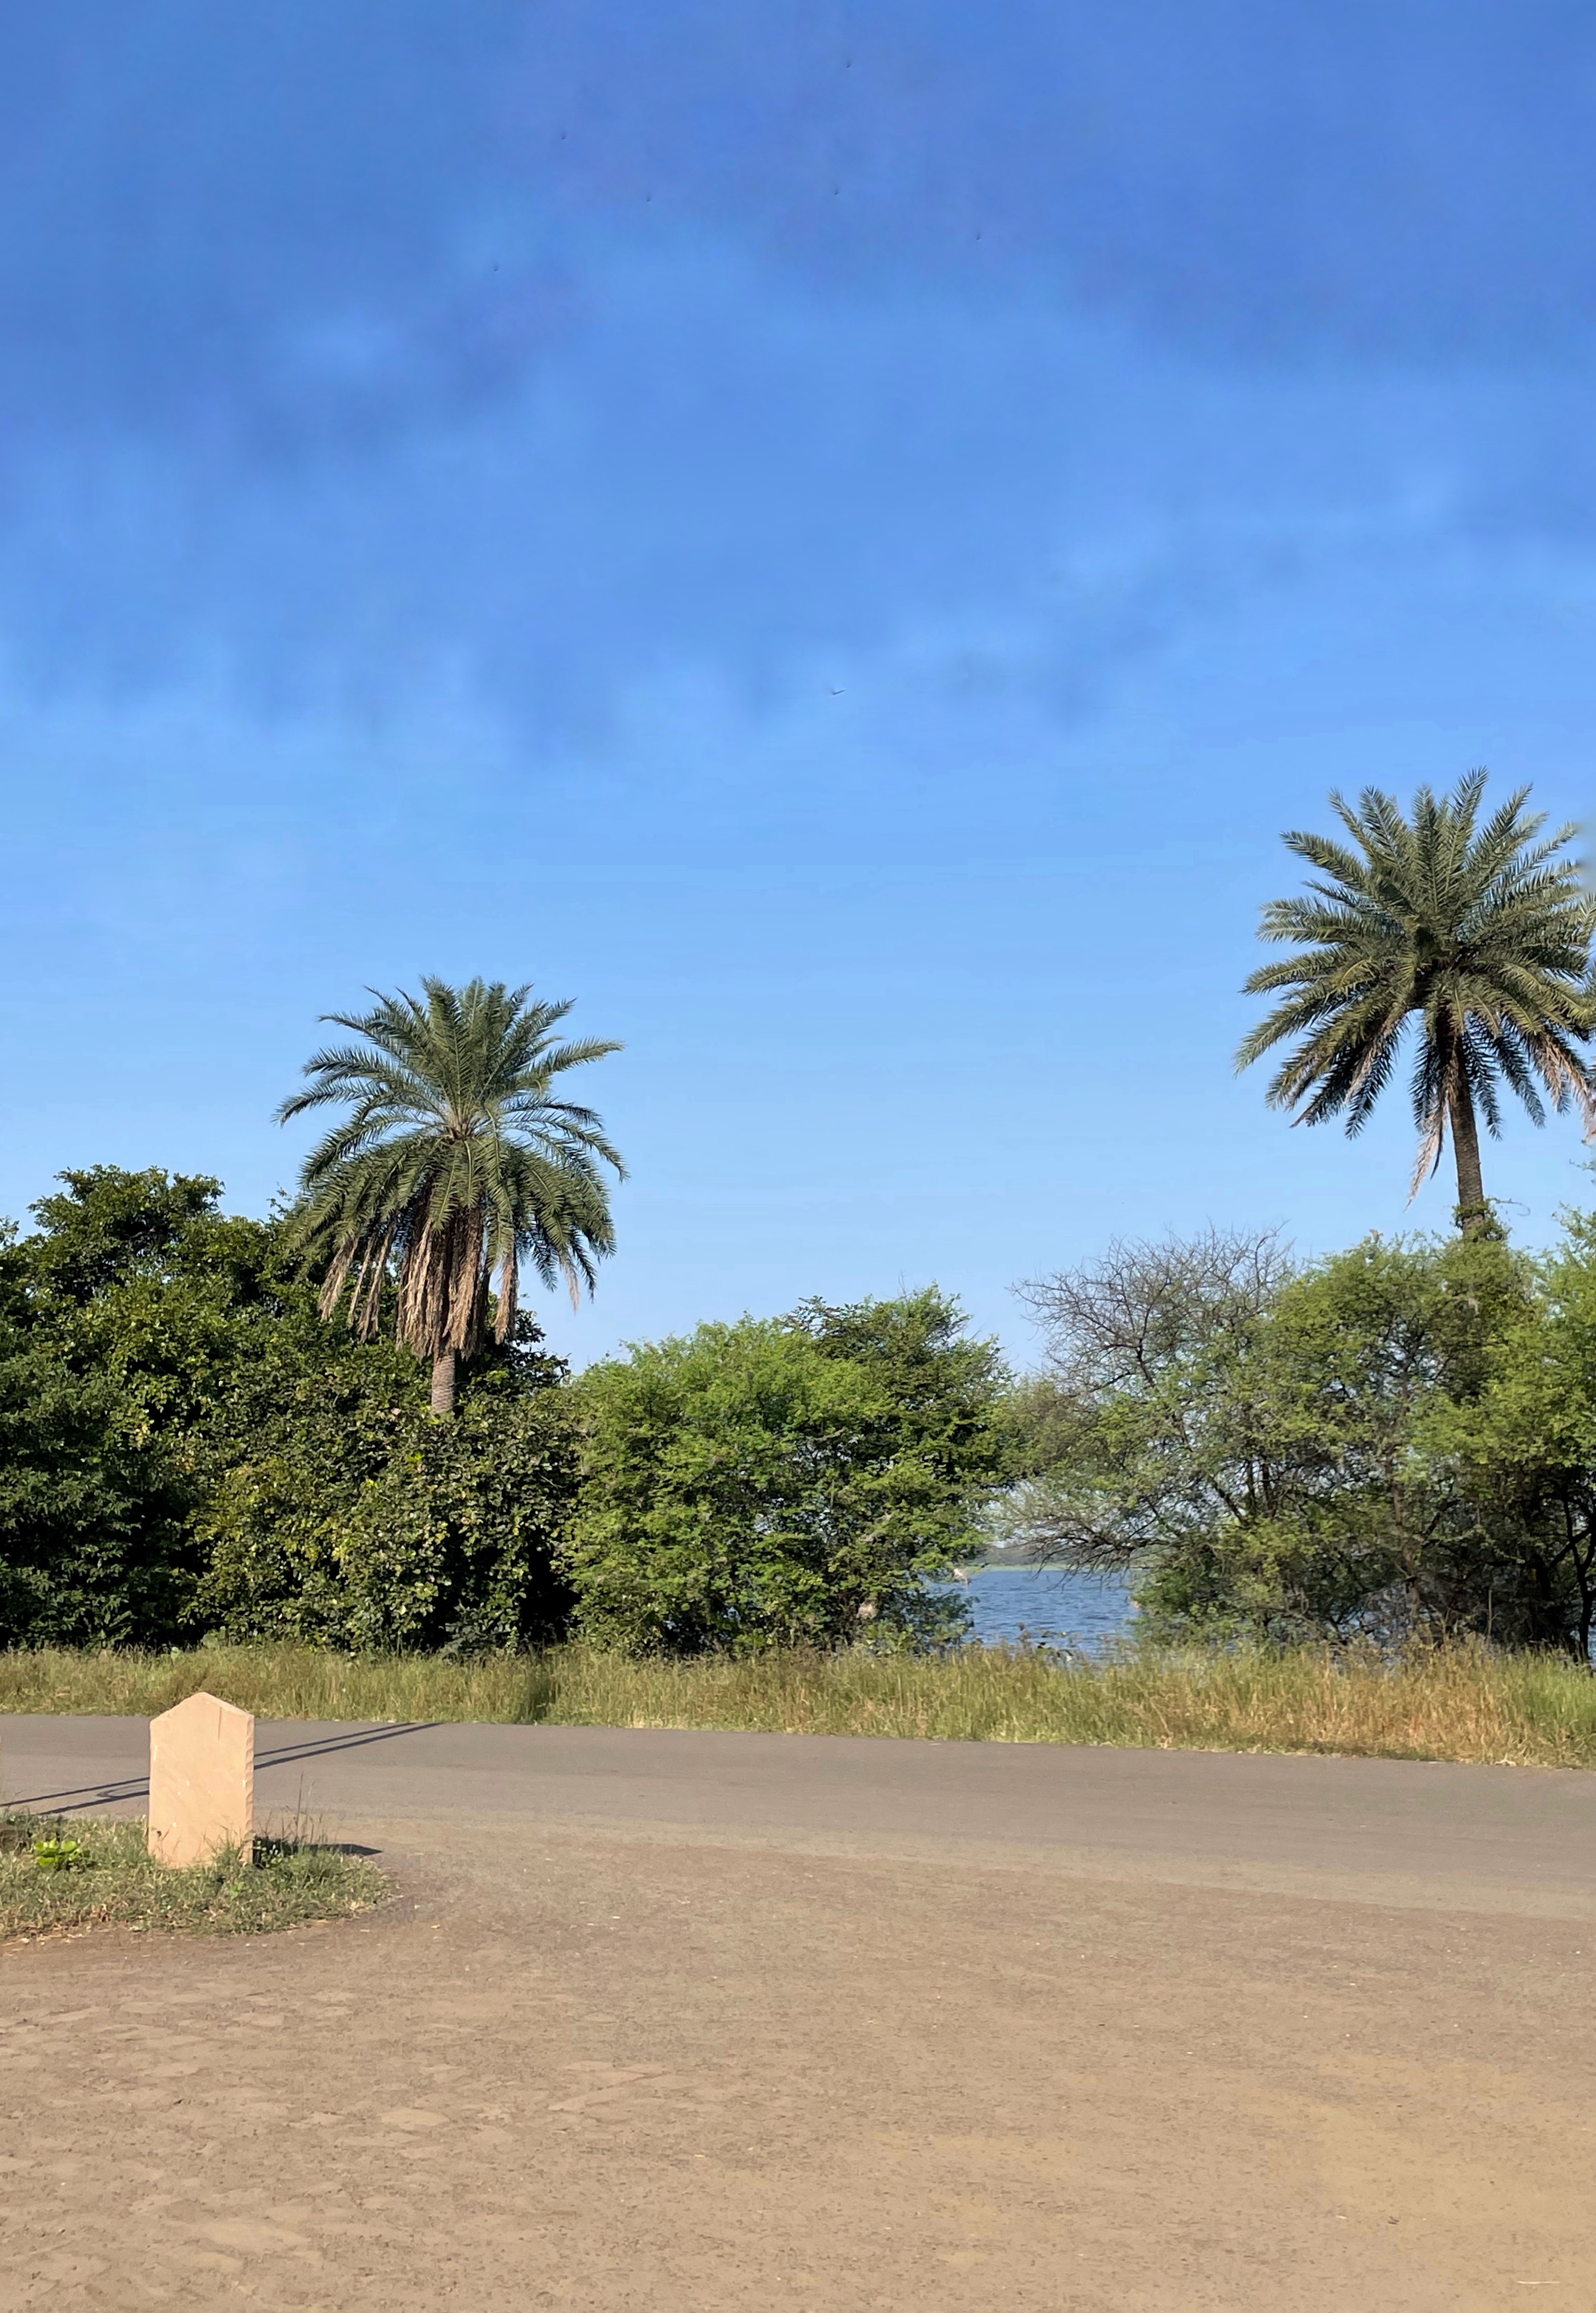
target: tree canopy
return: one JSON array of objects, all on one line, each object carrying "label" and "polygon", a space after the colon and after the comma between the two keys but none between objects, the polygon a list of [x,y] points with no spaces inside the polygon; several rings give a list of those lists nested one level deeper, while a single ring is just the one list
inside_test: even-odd
[{"label": "tree canopy", "polygon": [[534,1000],[529,988],[474,980],[460,989],[428,976],[422,996],[381,996],[366,1014],[324,1016],[364,1041],[317,1051],[304,1067],[309,1086],[281,1104],[280,1121],[330,1104],[348,1110],[306,1157],[288,1242],[320,1276],[323,1315],[345,1305],[356,1334],[373,1341],[389,1316],[397,1340],[431,1365],[434,1412],[452,1412],[460,1362],[477,1356],[488,1332],[490,1292],[497,1286],[492,1331],[501,1343],[513,1337],[522,1261],[548,1286],[563,1278],[574,1300],[615,1242],[605,1174],[624,1176],[622,1162],[592,1109],[558,1096],[559,1078],[621,1048],[610,1039],[557,1040],[553,1032],[573,1006]]},{"label": "tree canopy", "polygon": [[1006,1378],[991,1344],[971,1339],[955,1306],[935,1292],[840,1306],[812,1300],[785,1318],[703,1329],[689,1340],[645,1345],[573,1382],[523,1310],[507,1341],[484,1342],[447,1422],[431,1414],[426,1369],[390,1332],[365,1341],[323,1306],[283,1225],[224,1215],[214,1180],[100,1166],[70,1174],[35,1209],[36,1233],[0,1240],[0,1644],[166,1644],[214,1633],[235,1640],[293,1638],[353,1649],[521,1648],[578,1631],[601,1644],[691,1650],[780,1643],[929,1643],[957,1631],[962,1615],[938,1584],[1007,1467]]},{"label": "tree canopy", "polygon": [[430,1419],[424,1373],[408,1352],[388,1341],[364,1343],[319,1313],[315,1288],[296,1277],[278,1225],[223,1215],[214,1180],[101,1166],[64,1175],[61,1191],[36,1205],[37,1233],[0,1245],[0,1643],[162,1643],[218,1629],[240,1637],[290,1633],[352,1645],[519,1644],[562,1627],[566,1595],[553,1560],[575,1481],[575,1446],[557,1361],[543,1355],[524,1316],[515,1339],[480,1360],[453,1425]]},{"label": "tree canopy", "polygon": [[1450,1131],[1457,1171],[1459,1218],[1469,1234],[1488,1222],[1479,1153],[1478,1116],[1498,1135],[1503,1086],[1512,1090],[1538,1125],[1545,1120],[1542,1089],[1555,1111],[1574,1111],[1588,1131],[1596,1121],[1596,1093],[1585,1049],[1596,1020],[1589,974],[1596,909],[1568,852],[1572,825],[1541,839],[1545,815],[1527,811],[1528,789],[1519,789],[1480,824],[1486,773],[1476,770],[1443,798],[1421,786],[1409,819],[1391,796],[1370,787],[1355,810],[1337,794],[1330,797],[1351,846],[1310,831],[1288,832],[1285,845],[1317,871],[1305,893],[1267,905],[1259,936],[1296,952],[1258,969],[1245,989],[1282,998],[1241,1044],[1237,1064],[1243,1069],[1282,1043],[1290,1047],[1267,1089],[1272,1105],[1298,1108],[1295,1121],[1315,1124],[1339,1114],[1350,1134],[1362,1129],[1393,1073],[1407,1027],[1416,1025],[1410,1096],[1419,1142],[1413,1186],[1438,1165]]},{"label": "tree canopy", "polygon": [[1176,1636],[1248,1632],[1275,1640],[1471,1635],[1588,1655],[1596,1589],[1596,1221],[1577,1218],[1553,1254],[1532,1261],[1490,1236],[1395,1242],[1376,1237],[1310,1265],[1294,1262],[1273,1236],[1237,1235],[1115,1248],[1107,1258],[1029,1288],[1049,1340],[1050,1368],[1032,1403],[1033,1473],[1010,1508],[1010,1527],[1036,1556],[1131,1572],[1150,1631]]},{"label": "tree canopy", "polygon": [[813,1300],[785,1318],[708,1325],[590,1368],[578,1384],[586,1435],[585,1481],[566,1561],[576,1596],[576,1628],[598,1642],[641,1652],[756,1651],[777,1644],[900,1643],[956,1634],[963,1611],[929,1587],[978,1537],[978,1517],[1005,1467],[1002,1368],[993,1344],[969,1338],[958,1306],[934,1289],[913,1296],[836,1306]]}]

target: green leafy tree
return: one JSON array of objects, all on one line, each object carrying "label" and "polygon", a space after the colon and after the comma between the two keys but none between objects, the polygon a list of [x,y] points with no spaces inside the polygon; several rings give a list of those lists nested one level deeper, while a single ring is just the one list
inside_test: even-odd
[{"label": "green leafy tree", "polygon": [[1273,1639],[1369,1636],[1397,1642],[1422,1633],[1454,1635],[1479,1628],[1490,1585],[1475,1505],[1455,1466],[1430,1448],[1427,1432],[1439,1410],[1469,1404],[1485,1386],[1499,1341],[1533,1304],[1533,1271],[1497,1238],[1488,1236],[1403,1244],[1373,1237],[1285,1280],[1257,1339],[1252,1376],[1257,1417],[1280,1480],[1257,1516],[1216,1523],[1188,1549],[1162,1557],[1144,1587],[1144,1606],[1155,1629],[1197,1630],[1236,1623]]},{"label": "green leafy tree", "polygon": [[957,1306],[935,1292],[838,1307],[812,1301],[786,1319],[708,1325],[590,1368],[576,1385],[585,1428],[584,1484],[565,1562],[576,1596],[577,1627],[593,1641],[636,1652],[754,1651],[780,1644],[917,1643],[954,1635],[963,1614],[927,1587],[976,1537],[978,1517],[1004,1467],[1002,1369],[992,1344],[968,1340]]},{"label": "green leafy tree", "polygon": [[473,1652],[548,1641],[562,1634],[571,1599],[557,1561],[577,1482],[577,1444],[562,1362],[541,1353],[523,1312],[517,1341],[476,1368],[450,1422],[432,1419],[414,1360],[390,1344],[319,1339],[314,1310],[279,1324],[255,1367],[243,1372],[203,1441],[213,1473],[195,1527],[206,1547],[206,1567],[189,1614],[189,1624],[238,1640],[291,1637],[355,1650]]},{"label": "green leafy tree", "polygon": [[39,1230],[0,1253],[0,1643],[165,1643],[177,1635],[204,1559],[189,1521],[197,1496],[185,1461],[188,1432],[211,1403],[236,1348],[232,1311],[264,1233],[217,1215],[215,1181],[100,1166],[62,1174],[60,1190],[32,1208]]},{"label": "green leafy tree", "polygon": [[324,1016],[366,1041],[317,1052],[304,1068],[310,1087],[283,1103],[280,1121],[329,1104],[349,1110],[304,1160],[301,1199],[288,1222],[291,1245],[322,1274],[320,1309],[329,1317],[347,1295],[348,1319],[361,1340],[374,1340],[390,1315],[397,1341],[431,1366],[433,1411],[453,1412],[461,1362],[478,1355],[489,1332],[489,1297],[497,1279],[493,1334],[502,1343],[514,1336],[521,1262],[529,1260],[546,1286],[563,1277],[574,1301],[614,1243],[605,1169],[621,1178],[625,1170],[592,1110],[557,1096],[560,1077],[620,1048],[609,1040],[557,1041],[554,1031],[572,1005],[531,1001],[530,989],[475,980],[460,989],[427,977],[423,997],[384,996],[364,1015]]},{"label": "green leafy tree", "polygon": [[118,1393],[128,1436],[162,1452],[202,1421],[260,1326],[270,1326],[282,1313],[294,1281],[279,1266],[279,1233],[273,1226],[220,1212],[221,1184],[214,1179],[101,1165],[60,1174],[62,1191],[33,1206],[39,1233],[25,1241],[34,1312],[82,1373],[98,1375]]},{"label": "green leafy tree", "polygon": [[1391,796],[1368,787],[1355,812],[1338,794],[1330,797],[1352,846],[1309,831],[1288,832],[1285,844],[1317,872],[1305,894],[1272,902],[1264,910],[1260,937],[1297,951],[1253,972],[1246,992],[1282,997],[1239,1048],[1240,1068],[1284,1044],[1291,1047],[1267,1088],[1271,1105],[1298,1108],[1295,1121],[1314,1124],[1340,1114],[1350,1134],[1363,1128],[1392,1074],[1408,1023],[1417,1024],[1410,1098],[1420,1139],[1412,1186],[1438,1166],[1449,1131],[1455,1158],[1460,1222],[1469,1235],[1489,1225],[1480,1159],[1478,1117],[1498,1136],[1503,1085],[1517,1095],[1538,1125],[1545,1121],[1541,1087],[1557,1112],[1575,1111],[1588,1131],[1596,1122],[1596,1091],[1583,1049],[1596,1023],[1589,977],[1594,910],[1566,848],[1575,831],[1568,825],[1539,840],[1545,815],[1526,811],[1528,788],[1514,792],[1482,826],[1478,818],[1486,775],[1478,770],[1443,798],[1421,787],[1409,820]]},{"label": "green leafy tree", "polygon": [[185,1530],[186,1492],[170,1463],[147,1450],[121,1392],[102,1370],[85,1369],[37,1303],[28,1252],[8,1229],[0,1248],[0,1646],[160,1643],[173,1635],[194,1576],[194,1553]]},{"label": "green leafy tree", "polygon": [[85,1307],[138,1278],[167,1282],[177,1268],[192,1272],[206,1264],[204,1253],[197,1261],[197,1230],[207,1234],[219,1221],[220,1182],[209,1176],[169,1175],[159,1167],[136,1172],[110,1165],[61,1172],[59,1190],[31,1207],[39,1229],[26,1247],[31,1273],[41,1288],[62,1301]]},{"label": "green leafy tree", "polygon": [[1518,1336],[1537,1311],[1535,1271],[1494,1236],[1395,1244],[1377,1237],[1304,1270],[1287,1262],[1272,1238],[1215,1234],[1191,1242],[1116,1248],[1108,1260],[1028,1288],[1049,1334],[1051,1415],[1037,1428],[1044,1466],[1012,1504],[1010,1522],[1033,1553],[1074,1565],[1129,1570],[1150,1628],[1173,1635],[1248,1632],[1275,1640],[1475,1631],[1535,1640],[1546,1630],[1527,1604],[1535,1581],[1524,1529],[1504,1504],[1487,1533],[1473,1468],[1445,1420],[1465,1420],[1490,1386],[1504,1342]]},{"label": "green leafy tree", "polygon": [[61,1191],[35,1207],[39,1230],[21,1243],[0,1243],[0,1643],[162,1643],[216,1629],[239,1637],[289,1634],[357,1648],[504,1646],[557,1634],[569,1602],[554,1561],[575,1482],[575,1451],[561,1362],[544,1355],[524,1312],[509,1343],[483,1350],[448,1424],[430,1418],[425,1369],[391,1340],[364,1342],[319,1312],[317,1293],[285,1255],[281,1227],[223,1215],[215,1181],[101,1166],[63,1176]]},{"label": "green leafy tree", "polygon": [[1468,1516],[1458,1521],[1451,1572],[1455,1593],[1466,1573],[1469,1622],[1491,1638],[1562,1649],[1588,1663],[1596,1623],[1596,1216],[1573,1215],[1564,1242],[1536,1269],[1535,1285],[1494,1332],[1482,1386],[1461,1398],[1445,1397],[1430,1407],[1419,1439],[1435,1469],[1449,1475]]}]

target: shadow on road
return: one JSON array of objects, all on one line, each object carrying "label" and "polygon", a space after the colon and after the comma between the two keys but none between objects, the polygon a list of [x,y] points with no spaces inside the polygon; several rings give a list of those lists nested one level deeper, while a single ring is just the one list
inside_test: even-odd
[{"label": "shadow on road", "polygon": [[[38,1810],[64,1815],[88,1811],[96,1807],[148,1797],[148,1772],[142,1776],[38,1794],[30,1794],[0,1800],[4,1807],[26,1811]],[[258,1772],[263,1768],[304,1761],[425,1731],[435,1722],[408,1722],[388,1726],[361,1728],[341,1735],[257,1753],[255,1764]]]}]

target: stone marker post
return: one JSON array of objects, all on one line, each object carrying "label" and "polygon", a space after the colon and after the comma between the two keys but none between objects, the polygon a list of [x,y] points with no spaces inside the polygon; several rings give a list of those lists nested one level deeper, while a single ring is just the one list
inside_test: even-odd
[{"label": "stone marker post", "polygon": [[236,1848],[246,1864],[252,1860],[254,1749],[254,1716],[202,1692],[151,1721],[148,1848],[157,1861],[182,1867],[207,1861],[223,1849]]}]

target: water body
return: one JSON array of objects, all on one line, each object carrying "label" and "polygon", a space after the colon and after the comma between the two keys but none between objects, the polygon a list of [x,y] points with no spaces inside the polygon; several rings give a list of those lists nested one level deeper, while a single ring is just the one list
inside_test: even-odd
[{"label": "water body", "polygon": [[972,1570],[968,1584],[960,1586],[960,1593],[971,1611],[975,1639],[983,1643],[1044,1643],[1092,1651],[1128,1632],[1134,1614],[1125,1580],[1119,1577],[1030,1567],[986,1566]]}]

